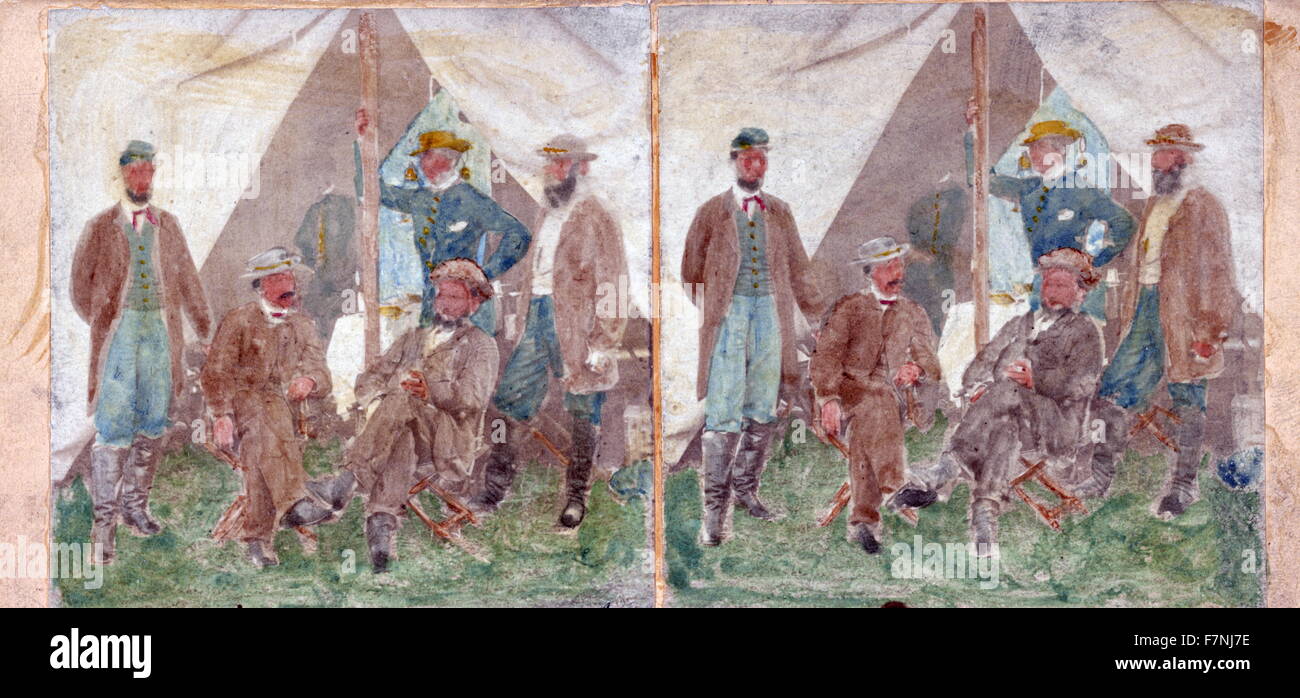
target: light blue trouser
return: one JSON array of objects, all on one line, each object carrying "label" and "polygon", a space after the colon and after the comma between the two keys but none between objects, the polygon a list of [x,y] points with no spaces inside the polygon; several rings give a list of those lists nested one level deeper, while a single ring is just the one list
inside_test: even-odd
[{"label": "light blue trouser", "polygon": [[159,310],[125,310],[114,333],[100,379],[94,420],[98,444],[119,447],[130,446],[138,433],[152,439],[160,437],[167,427],[172,387],[171,360],[167,331]]},{"label": "light blue trouser", "polygon": [[[1158,286],[1148,285],[1141,288],[1138,304],[1130,329],[1101,377],[1099,395],[1112,400],[1123,409],[1145,408],[1163,375],[1165,344],[1160,319]],[[1168,383],[1167,388],[1174,407],[1189,407],[1204,411],[1206,407],[1206,380],[1186,383]]]},{"label": "light blue trouser", "polygon": [[[551,374],[557,377],[563,376],[563,365],[554,320],[554,301],[549,294],[531,298],[524,333],[513,350],[504,370],[493,399],[494,405],[503,413],[517,420],[526,421],[535,415],[545,398]],[[606,393],[575,394],[565,391],[563,403],[565,408],[574,417],[587,420],[597,427],[601,424],[601,411]]]},{"label": "light blue trouser", "polygon": [[776,408],[781,376],[781,342],[780,329],[773,295],[753,296],[734,295],[718,333],[711,357],[705,407],[705,429],[711,431],[740,432],[744,418],[767,424],[776,418]]}]

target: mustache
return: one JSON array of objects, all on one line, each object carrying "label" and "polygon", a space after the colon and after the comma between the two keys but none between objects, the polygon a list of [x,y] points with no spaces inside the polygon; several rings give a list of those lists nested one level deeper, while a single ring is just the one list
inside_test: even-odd
[{"label": "mustache", "polygon": [[551,207],[557,207],[567,202],[573,195],[577,185],[578,172],[576,167],[570,169],[565,178],[557,184],[549,185],[544,188],[544,192]]}]

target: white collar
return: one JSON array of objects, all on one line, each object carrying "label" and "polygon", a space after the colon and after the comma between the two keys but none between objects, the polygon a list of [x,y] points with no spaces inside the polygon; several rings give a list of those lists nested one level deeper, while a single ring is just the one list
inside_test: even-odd
[{"label": "white collar", "polygon": [[[279,325],[286,321],[286,319],[297,311],[293,308],[281,308],[273,305],[262,296],[260,294],[257,299],[264,318],[270,325]],[[275,317],[276,312],[282,315],[280,317]]]},{"label": "white collar", "polygon": [[870,292],[875,296],[878,301],[883,301],[896,302],[899,298],[899,293],[891,296],[885,294],[877,288],[874,279],[869,278],[868,280]]},{"label": "white collar", "polygon": [[743,209],[744,199],[755,196],[765,199],[763,200],[766,205],[766,195],[761,185],[758,189],[752,192],[746,190],[739,186],[739,184],[733,182],[731,189],[737,208]]}]

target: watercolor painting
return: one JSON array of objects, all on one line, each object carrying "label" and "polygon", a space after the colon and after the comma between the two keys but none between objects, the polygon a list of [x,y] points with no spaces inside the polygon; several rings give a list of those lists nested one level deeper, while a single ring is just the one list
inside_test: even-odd
[{"label": "watercolor painting", "polygon": [[663,356],[666,602],[674,606],[894,605],[921,606],[1257,606],[1263,603],[1262,83],[1260,2],[663,6],[659,12],[663,334],[676,350]]},{"label": "watercolor painting", "polygon": [[649,17],[645,7],[513,10],[55,10],[50,13],[50,147],[53,542],[84,547],[102,583],[59,578],[50,601],[63,606],[650,606],[653,598],[649,281],[650,245]]},{"label": "watercolor painting", "polygon": [[1263,1],[762,3],[665,1],[581,7],[333,9],[52,9],[47,12],[49,277],[36,283],[18,334],[49,371],[49,546],[84,563],[86,574],[49,574],[49,606],[970,607],[1257,607],[1270,598],[1264,520],[1266,491],[1264,384],[1265,45],[1291,51],[1295,32],[1264,20]]}]

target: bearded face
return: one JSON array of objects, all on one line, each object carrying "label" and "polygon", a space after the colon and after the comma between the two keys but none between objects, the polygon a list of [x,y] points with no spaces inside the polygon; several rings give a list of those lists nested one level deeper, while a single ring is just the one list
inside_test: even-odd
[{"label": "bearded face", "polygon": [[153,162],[148,160],[134,160],[121,168],[126,194],[131,202],[137,204],[143,204],[148,202],[151,196],[152,181],[155,170]]},{"label": "bearded face", "polygon": [[[544,193],[550,206],[554,208],[562,206],[570,200],[575,192],[580,174],[580,167],[570,164],[546,168],[546,184],[544,188]],[[566,161],[555,161],[563,164]],[[563,169],[563,174],[558,173]]]}]

